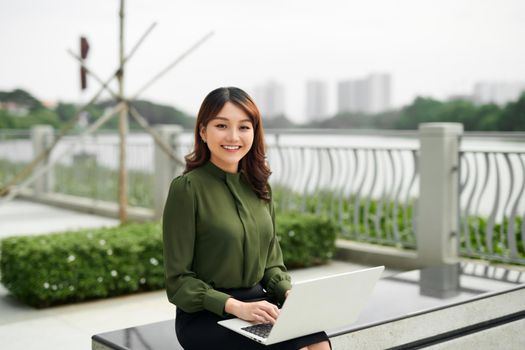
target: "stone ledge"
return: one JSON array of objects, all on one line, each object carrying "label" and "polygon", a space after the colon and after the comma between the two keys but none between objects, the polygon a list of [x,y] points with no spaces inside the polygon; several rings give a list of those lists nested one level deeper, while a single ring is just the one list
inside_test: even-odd
[{"label": "stone ledge", "polygon": [[417,251],[402,250],[398,248],[381,246],[380,245],[365,243],[351,241],[342,239],[338,239],[336,242],[337,249],[335,258],[338,260],[349,261],[369,266],[384,265],[394,269],[405,270],[409,270],[421,268],[422,264],[417,261]]},{"label": "stone ledge", "polygon": [[[117,203],[81,197],[57,193],[51,193],[35,194],[33,190],[27,189],[21,191],[20,197],[26,199],[36,202],[76,211],[113,218],[119,218],[119,209]],[[128,218],[134,221],[140,221],[140,222],[152,220],[154,219],[154,212],[152,209],[136,207],[128,207]]]},{"label": "stone ledge", "polygon": [[[377,349],[382,349],[401,346],[419,341],[426,338],[435,338],[439,335],[469,326],[485,322],[489,322],[494,319],[525,310],[525,288],[523,288],[488,296],[430,312],[411,315],[401,319],[374,325],[350,332],[330,337],[335,349],[359,349],[364,348],[372,350]],[[475,339],[474,335],[470,339]]]}]

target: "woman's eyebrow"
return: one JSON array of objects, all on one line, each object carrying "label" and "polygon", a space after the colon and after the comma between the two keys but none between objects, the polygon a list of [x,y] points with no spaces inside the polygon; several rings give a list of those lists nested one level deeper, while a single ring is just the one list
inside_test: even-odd
[{"label": "woman's eyebrow", "polygon": [[[229,122],[230,122],[230,119],[229,119],[225,117],[222,117],[218,116],[212,119],[218,119],[223,120]],[[244,119],[239,121],[242,122],[250,122],[251,124],[251,120],[248,118]]]}]

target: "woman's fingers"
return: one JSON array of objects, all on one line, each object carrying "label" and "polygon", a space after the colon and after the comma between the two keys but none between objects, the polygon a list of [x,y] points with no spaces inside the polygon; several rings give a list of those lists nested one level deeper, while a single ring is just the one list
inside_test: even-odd
[{"label": "woman's fingers", "polygon": [[266,303],[262,305],[262,309],[267,313],[274,319],[278,319],[277,318],[279,314],[279,310],[276,305],[267,302],[263,302]]},{"label": "woman's fingers", "polygon": [[274,324],[276,319],[274,318],[269,314],[263,310],[259,310],[257,314],[255,315],[256,317],[256,321],[259,322],[266,323],[270,323]]},{"label": "woman's fingers", "polygon": [[276,320],[279,314],[279,309],[274,305],[265,301],[261,302],[254,303],[255,308],[254,313],[256,315],[264,322],[275,323]]},{"label": "woman's fingers", "polygon": [[233,301],[229,299],[230,303],[227,306],[227,312],[229,312],[240,318],[250,322],[275,323],[276,320],[279,314],[279,310],[276,305],[270,303],[266,301],[252,302],[238,302],[237,304]]}]

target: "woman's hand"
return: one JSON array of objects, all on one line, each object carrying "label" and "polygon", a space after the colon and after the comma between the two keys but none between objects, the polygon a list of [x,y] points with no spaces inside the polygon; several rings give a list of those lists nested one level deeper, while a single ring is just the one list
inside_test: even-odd
[{"label": "woman's hand", "polygon": [[225,311],[230,314],[234,315],[241,319],[251,322],[262,323],[269,323],[274,324],[279,314],[279,310],[277,306],[266,301],[250,302],[242,302],[233,298],[229,298],[226,302],[225,307]]}]

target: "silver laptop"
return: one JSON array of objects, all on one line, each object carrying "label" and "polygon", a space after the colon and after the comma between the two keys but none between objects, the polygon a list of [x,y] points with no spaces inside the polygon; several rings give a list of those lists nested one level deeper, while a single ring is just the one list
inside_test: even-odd
[{"label": "silver laptop", "polygon": [[268,345],[318,332],[341,328],[355,322],[371,295],[374,287],[384,269],[384,265],[372,268],[329,276],[295,283],[286,300],[274,325],[258,325],[236,318],[217,322],[223,326],[263,344]]}]

